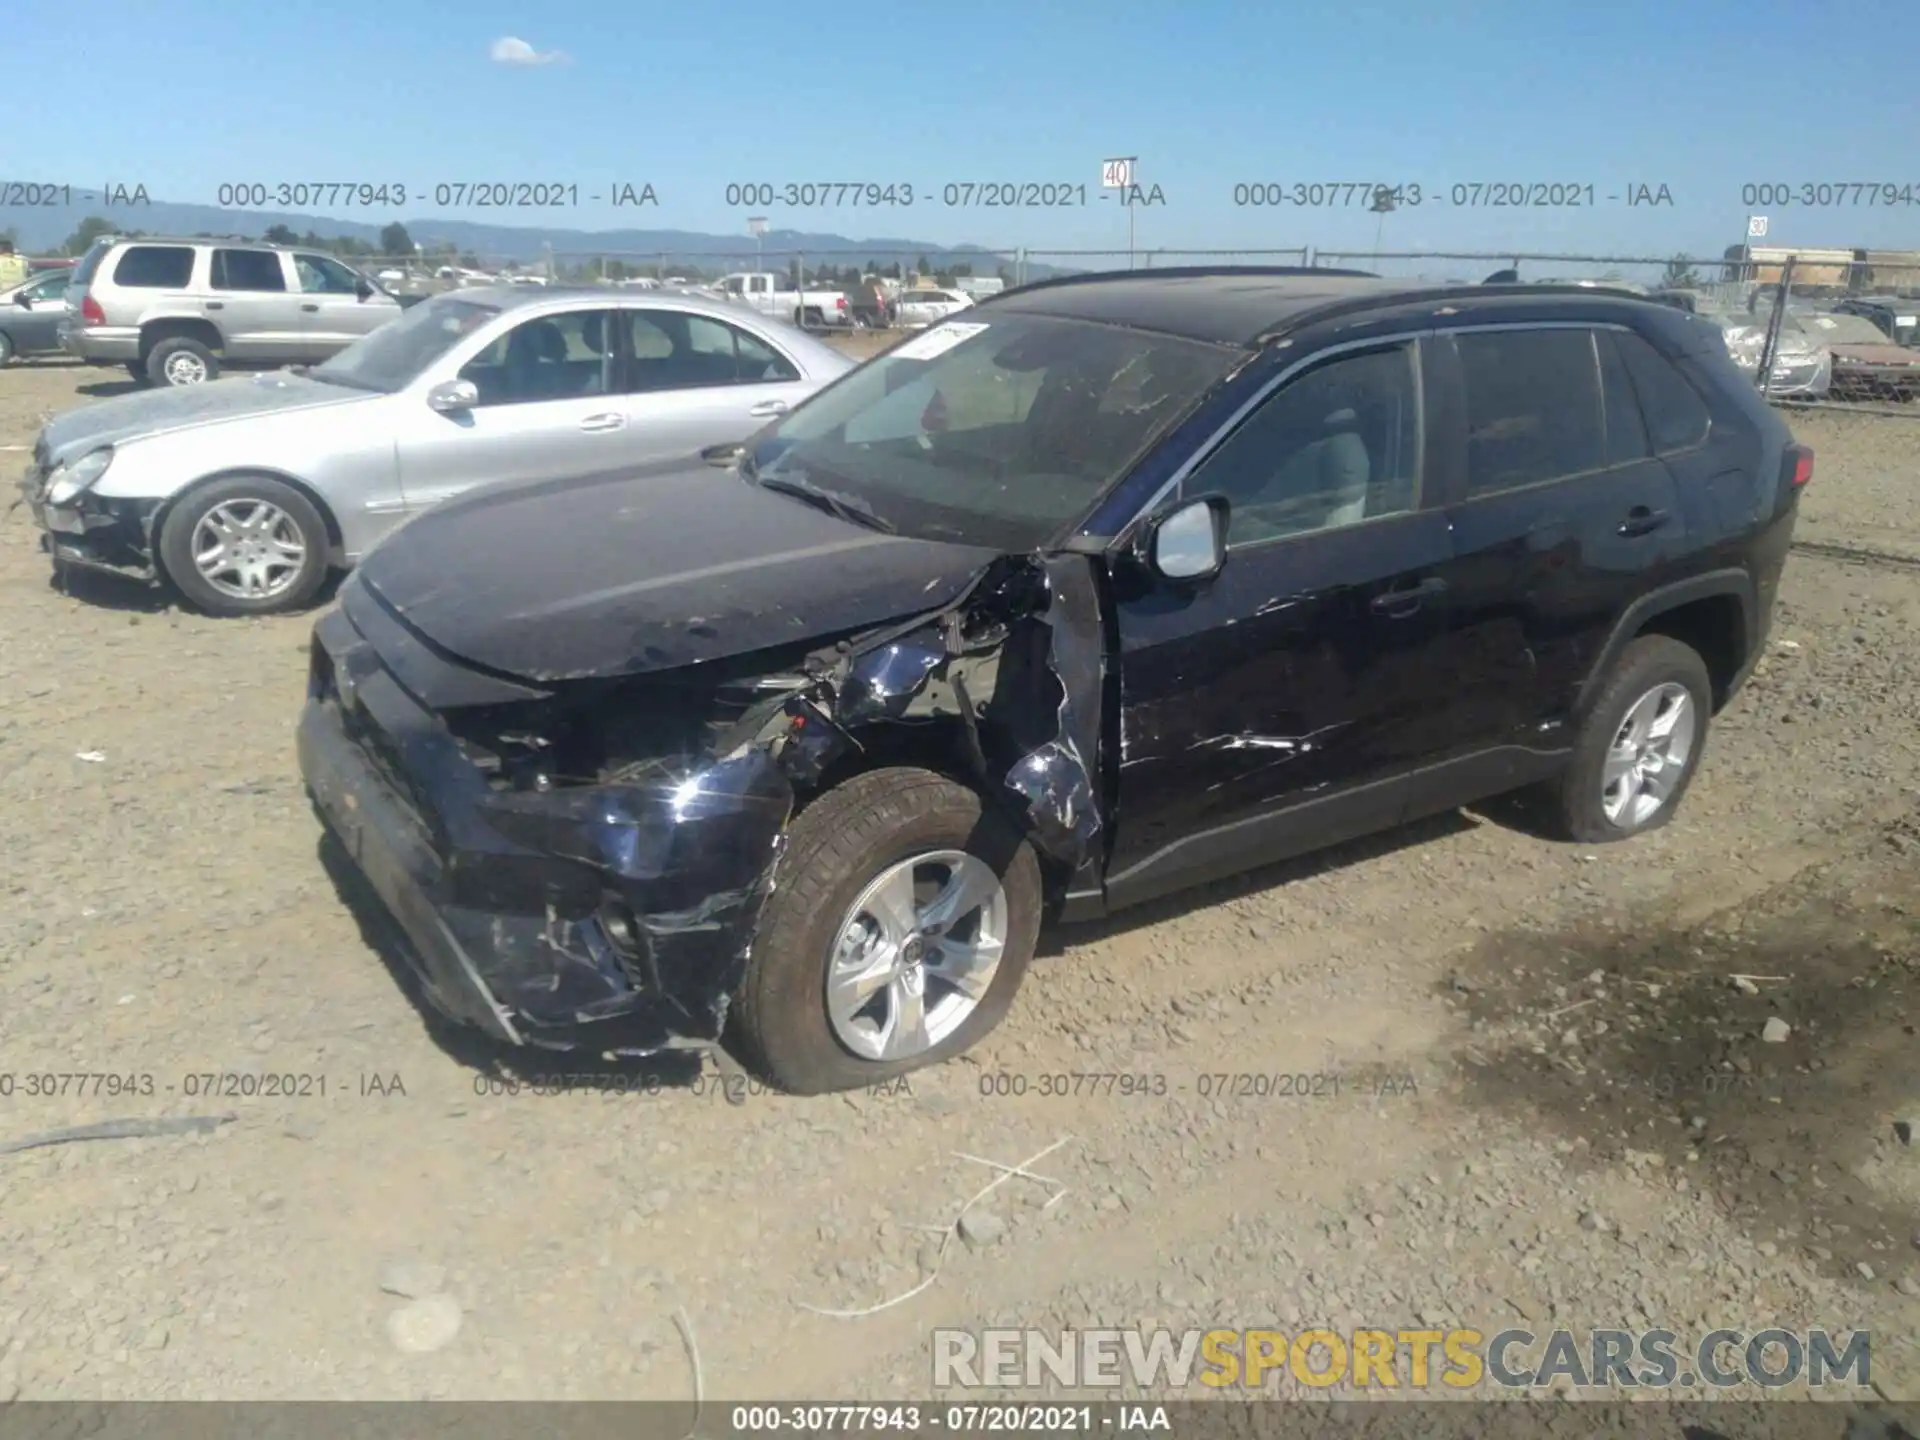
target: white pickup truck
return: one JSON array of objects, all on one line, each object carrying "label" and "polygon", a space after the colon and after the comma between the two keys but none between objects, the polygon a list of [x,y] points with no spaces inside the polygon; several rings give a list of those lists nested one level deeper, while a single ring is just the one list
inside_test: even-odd
[{"label": "white pickup truck", "polygon": [[794,290],[783,285],[784,278],[771,272],[741,272],[727,275],[718,282],[717,289],[723,297],[748,305],[764,314],[787,319],[802,327],[847,326],[852,325],[852,314],[848,299],[843,292],[831,290]]}]

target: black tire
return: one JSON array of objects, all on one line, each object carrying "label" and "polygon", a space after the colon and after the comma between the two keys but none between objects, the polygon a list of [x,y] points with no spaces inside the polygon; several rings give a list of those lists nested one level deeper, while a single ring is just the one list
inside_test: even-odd
[{"label": "black tire", "polygon": [[0,331],[0,368],[11,362],[15,356],[15,348],[11,339],[6,333]]},{"label": "black tire", "polygon": [[[1033,850],[1006,819],[987,807],[978,794],[933,772],[892,767],[858,776],[813,802],[792,824],[776,887],[761,916],[745,977],[732,1010],[729,1037],[743,1062],[771,1084],[791,1094],[819,1094],[871,1085],[948,1059],[972,1047],[1004,1019],[1031,959],[1043,908],[1042,876]],[[964,851],[984,861],[998,876],[1007,900],[1008,935],[995,979],[972,1013],[947,1039],[916,1057],[883,1063],[857,1056],[837,1039],[827,1011],[826,982],[834,938],[847,912],[870,882],[890,865],[934,849]]]},{"label": "black tire", "polygon": [[[219,377],[220,363],[213,351],[200,341],[186,336],[173,336],[158,341],[146,355],[145,372],[152,385],[177,388],[181,384],[209,383]],[[168,377],[168,363],[173,357],[184,354],[191,355],[204,367],[204,381],[177,382]]]},{"label": "black tire", "polygon": [[[323,584],[329,571],[330,542],[326,523],[312,502],[299,490],[273,477],[240,475],[215,480],[187,493],[164,517],[157,547],[161,568],[180,593],[202,612],[219,617],[241,617],[282,613],[307,607]],[[248,500],[264,502],[280,509],[297,527],[306,553],[291,583],[279,591],[250,599],[231,595],[213,586],[195,564],[192,549],[194,531],[201,519],[220,504]]]},{"label": "black tire", "polygon": [[138,361],[125,362],[125,368],[130,377],[141,384],[150,384],[148,373],[144,362]]},{"label": "black tire", "polygon": [[[1577,734],[1569,769],[1541,793],[1547,824],[1558,837],[1583,844],[1613,843],[1665,826],[1677,811],[1698,768],[1708,737],[1712,700],[1711,678],[1702,657],[1688,645],[1664,635],[1644,635],[1627,644]],[[1658,811],[1640,823],[1621,825],[1607,818],[1603,802],[1605,768],[1608,755],[1634,704],[1666,683],[1685,687],[1694,708],[1694,738],[1677,778]]]}]

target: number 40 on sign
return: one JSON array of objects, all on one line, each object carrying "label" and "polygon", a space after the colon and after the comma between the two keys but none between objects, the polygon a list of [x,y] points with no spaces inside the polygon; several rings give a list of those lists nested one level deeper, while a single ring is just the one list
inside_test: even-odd
[{"label": "number 40 on sign", "polygon": [[1124,189],[1131,187],[1133,183],[1134,162],[1133,158],[1120,158],[1103,161],[1101,171],[1101,184],[1103,188]]}]

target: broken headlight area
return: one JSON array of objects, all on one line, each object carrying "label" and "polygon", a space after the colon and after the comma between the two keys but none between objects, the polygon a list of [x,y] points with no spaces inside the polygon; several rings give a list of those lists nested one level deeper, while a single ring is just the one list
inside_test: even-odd
[{"label": "broken headlight area", "polygon": [[152,581],[159,577],[152,556],[151,533],[157,502],[141,499],[101,498],[83,490],[70,496],[65,503],[29,499],[43,532],[43,546],[59,563]]}]

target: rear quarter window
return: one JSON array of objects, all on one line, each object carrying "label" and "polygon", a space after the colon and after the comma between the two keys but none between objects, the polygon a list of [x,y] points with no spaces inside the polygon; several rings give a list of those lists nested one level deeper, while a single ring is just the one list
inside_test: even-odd
[{"label": "rear quarter window", "polygon": [[1614,338],[1631,379],[1647,425],[1648,435],[1656,453],[1664,454],[1691,448],[1705,441],[1711,423],[1708,408],[1686,377],[1641,337],[1630,333],[1617,333]]},{"label": "rear quarter window", "polygon": [[183,289],[191,282],[195,252],[190,246],[132,246],[121,255],[113,270],[113,281],[118,287],[132,288]]}]

